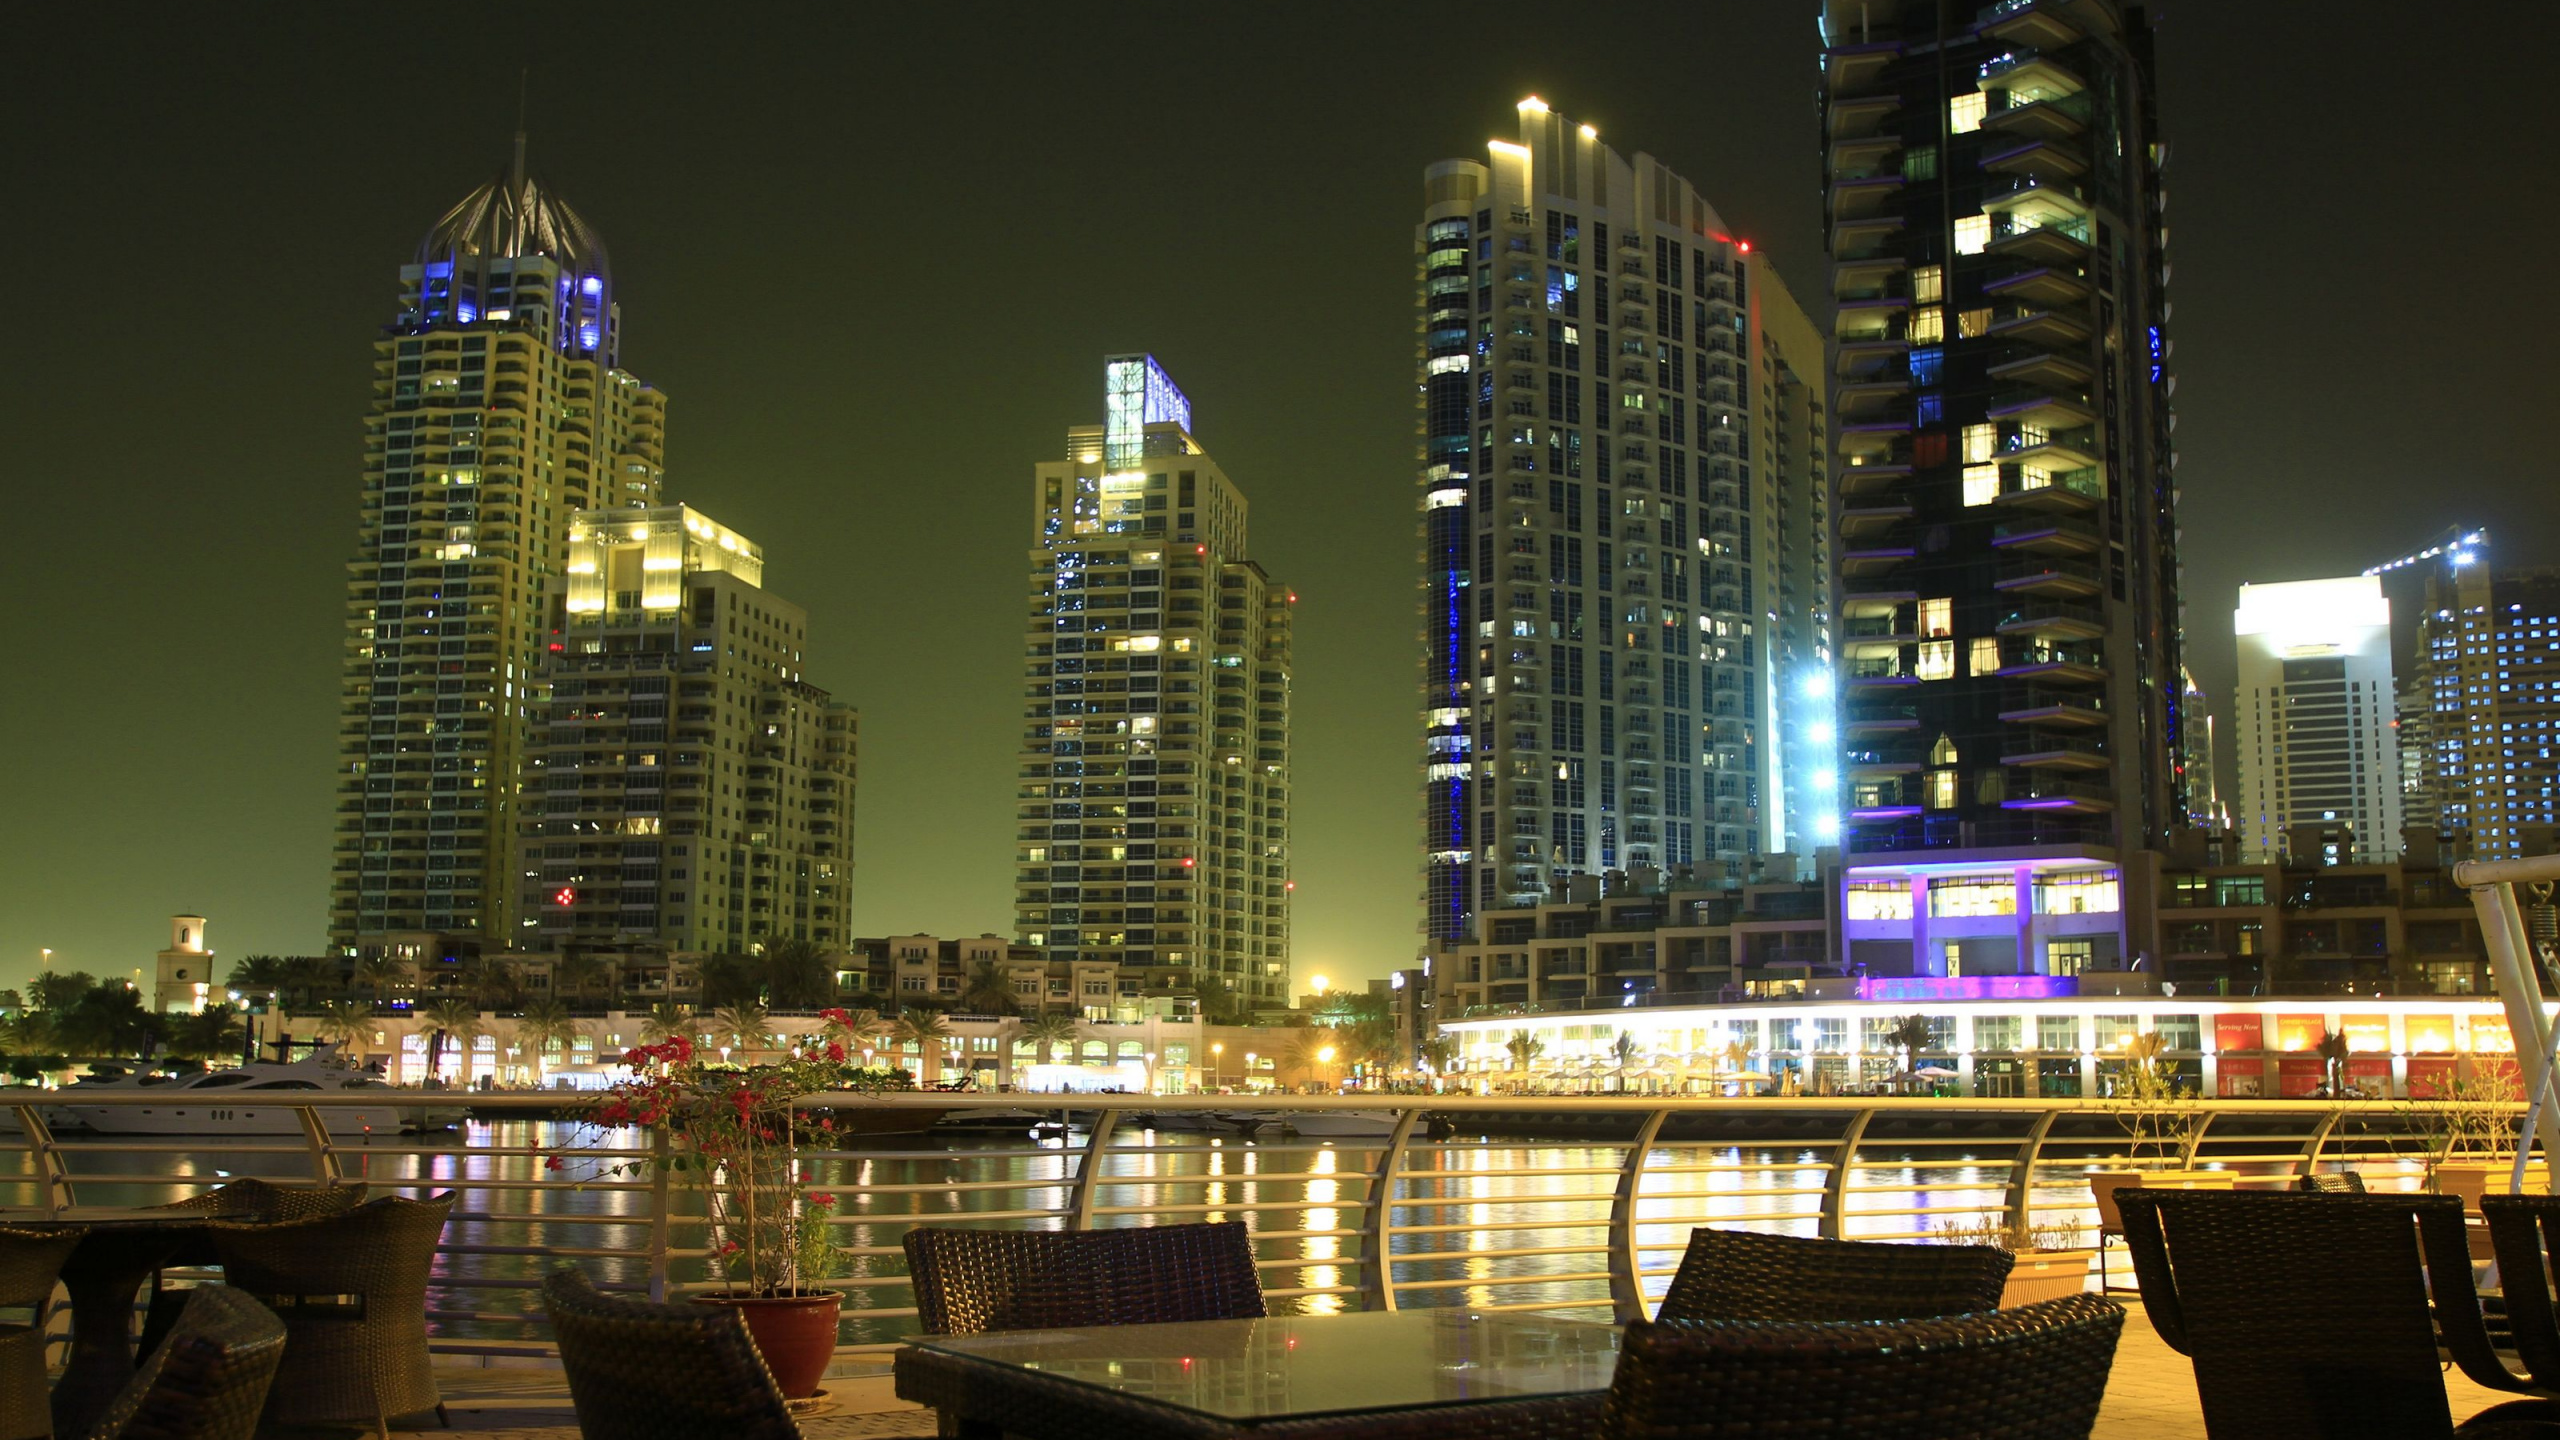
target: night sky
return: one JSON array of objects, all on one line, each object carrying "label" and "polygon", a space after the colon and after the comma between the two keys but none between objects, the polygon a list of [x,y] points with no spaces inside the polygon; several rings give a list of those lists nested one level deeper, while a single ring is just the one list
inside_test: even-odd
[{"label": "night sky", "polygon": [[[765,545],[768,586],[811,611],[811,679],[863,708],[855,933],[1008,931],[1030,471],[1101,414],[1100,358],[1153,350],[1194,400],[1197,434],[1251,499],[1253,555],[1296,590],[1296,973],[1383,974],[1417,943],[1412,240],[1424,164],[1513,134],[1513,101],[1530,92],[1690,177],[1823,320],[1814,6],[1721,0],[1641,9],[1560,6],[974,7],[668,10],[602,6],[46,7],[14,17],[1,252],[12,287],[0,356],[1,601],[14,624],[0,684],[0,985],[55,962],[111,975],[148,965],[171,911],[201,909],[221,953],[316,953],[323,941],[345,570],[355,537],[371,337],[393,315],[397,269],[442,210],[507,165],[520,70],[530,68],[531,169],[601,230],[614,258],[629,368],[670,395],[668,491]],[[2191,658],[2222,709],[2236,584],[2355,572],[2458,522],[2491,526],[2500,564],[2560,563],[2552,495],[2555,314],[2551,7],[2181,1],[2159,31]]]}]

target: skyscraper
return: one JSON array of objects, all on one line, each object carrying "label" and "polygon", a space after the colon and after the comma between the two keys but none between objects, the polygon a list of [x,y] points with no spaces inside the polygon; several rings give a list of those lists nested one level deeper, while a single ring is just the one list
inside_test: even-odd
[{"label": "skyscraper", "polygon": [[576,212],[525,174],[520,137],[513,171],[469,194],[431,228],[401,272],[398,311],[375,343],[374,394],[367,422],[359,544],[349,572],[329,935],[345,951],[421,934],[498,949],[513,935],[511,849],[528,690],[543,649],[544,594],[565,561],[574,514],[583,508],[655,503],[661,478],[665,397],[619,367],[620,317],[604,243]]},{"label": "skyscraper", "polygon": [[2560,570],[2540,569],[2493,573],[2480,549],[2465,546],[2428,580],[2428,606],[2420,627],[2421,660],[2433,703],[2430,764],[2425,778],[2436,799],[2443,835],[2474,859],[2505,859],[2526,854],[2527,830],[2560,825]]},{"label": "skyscraper", "polygon": [[858,715],[802,676],[808,618],[802,607],[762,589],[763,554],[753,542],[685,505],[584,510],[572,517],[566,574],[552,589],[525,770],[517,948],[662,944],[669,949],[740,953],[770,940],[798,938],[835,949],[847,945]]},{"label": "skyscraper", "polygon": [[[2241,587],[2233,626],[2238,648],[2238,683],[2234,696],[2241,806],[2239,823],[2243,862],[2269,864],[2288,854],[2288,832],[2296,825],[2318,825],[2324,833],[2347,829],[2349,853],[2333,857],[2336,863],[2383,864],[2399,859],[2403,818],[2391,646],[2391,613],[2379,577],[2370,576]],[[2322,858],[2293,856],[2302,865]]]},{"label": "skyscraper", "polygon": [[[2112,0],[1832,0],[1824,7],[1822,124],[1836,321],[1838,513],[1850,837],[1844,899],[1852,957],[1878,973],[2012,973],[2131,963],[2153,948],[2148,917],[2157,857],[2188,808],[2169,392],[2165,243],[2147,12]],[[2094,917],[2048,928],[2047,913]]]},{"label": "skyscraper", "polygon": [[1289,1003],[1289,725],[1291,593],[1248,557],[1246,499],[1192,435],[1190,403],[1152,356],[1127,355],[1105,361],[1105,424],[1070,428],[1065,459],[1038,464],[1033,481],[1025,723],[1018,822],[1016,923],[1019,939],[1048,948],[1051,960],[1114,962],[1120,995],[1141,998],[1193,995],[1208,978],[1245,1006]]},{"label": "skyscraper", "polygon": [[1425,943],[1467,938],[1480,911],[1536,903],[1556,883],[1605,871],[1724,862],[1738,872],[1771,852],[1805,854],[1834,837],[1826,417],[1821,338],[1773,272],[1688,183],[1643,152],[1629,160],[1534,97],[1518,105],[1519,141],[1491,140],[1487,160],[1448,159],[1427,167],[1418,233],[1423,661]]}]

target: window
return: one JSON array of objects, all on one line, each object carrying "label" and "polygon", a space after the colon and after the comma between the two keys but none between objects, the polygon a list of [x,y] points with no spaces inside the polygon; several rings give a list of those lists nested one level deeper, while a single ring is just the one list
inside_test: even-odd
[{"label": "window", "polygon": [[1936,265],[1914,267],[1910,272],[1911,282],[1911,298],[1916,303],[1933,305],[1943,299],[1943,267]]},{"label": "window", "polygon": [[2002,666],[1999,644],[1997,637],[1977,637],[1970,641],[1969,673],[1976,676],[1994,675]]},{"label": "window", "polygon": [[1957,317],[1957,331],[1960,338],[1978,338],[1986,334],[1991,324],[1992,312],[1987,306],[1959,311]]},{"label": "window", "polygon": [[1940,680],[1951,678],[1954,672],[1954,642],[1950,640],[1923,641],[1918,647],[1913,674],[1921,680]]},{"label": "window", "polygon": [[1925,180],[1935,178],[1938,172],[1938,152],[1936,146],[1922,146],[1905,151],[1902,162],[1902,172],[1906,180]]},{"label": "window", "polygon": [[1955,134],[1971,133],[1979,129],[1987,108],[1987,94],[1978,91],[1974,93],[1952,97],[1949,102],[1949,132]]},{"label": "window", "polygon": [[2048,942],[2046,950],[2047,974],[2061,976],[2079,976],[2094,960],[2094,942],[2087,939],[2057,939]]},{"label": "window", "polygon": [[1997,451],[1998,433],[1996,425],[1986,423],[1965,425],[1962,434],[1963,448],[1962,459],[1969,464],[1993,460]]},{"label": "window", "polygon": [[1919,633],[1925,638],[1944,638],[1952,635],[1952,600],[1945,597],[1921,600],[1918,605]]},{"label": "window", "polygon": [[2044,874],[2036,879],[2036,912],[2046,914],[2114,913],[2120,910],[2120,886],[2116,873],[2109,871],[2077,871]]},{"label": "window", "polygon": [[[2007,876],[1961,876],[1930,882],[1930,912],[1933,917],[2007,916],[2015,913],[2015,885]],[[1949,776],[1951,789],[1953,772],[1942,772]]]},{"label": "window", "polygon": [[1943,340],[1943,312],[1935,306],[1927,306],[1911,311],[1906,339],[1915,344],[1932,344]]},{"label": "window", "polygon": [[1987,247],[1990,237],[1990,216],[1981,214],[1958,218],[1953,226],[1956,252],[1960,255],[1980,254]]},{"label": "window", "polygon": [[2079,1047],[2079,1024],[2077,1016],[2063,1015],[2038,1016],[2038,1049],[2048,1051],[2075,1052]]},{"label": "window", "polygon": [[[1951,769],[1929,771],[1924,778],[1924,806],[1933,810],[1946,810],[1956,808],[1957,772]],[[1943,913],[1938,910],[1934,894],[1932,900],[1932,913]],[[2005,910],[1991,913],[2009,913]]]},{"label": "window", "polygon": [[1844,897],[1846,918],[1850,920],[1909,920],[1912,916],[1912,899],[1909,884],[1900,882],[1851,882]]},{"label": "window", "polygon": [[2022,1032],[2022,1018],[2016,1015],[2000,1016],[1977,1016],[1974,1021],[1974,1049],[1978,1052],[2007,1052],[2019,1049]]},{"label": "window", "polygon": [[1996,500],[2000,492],[2000,473],[1997,464],[1966,465],[1962,472],[1962,503],[1969,508],[1989,504]]}]

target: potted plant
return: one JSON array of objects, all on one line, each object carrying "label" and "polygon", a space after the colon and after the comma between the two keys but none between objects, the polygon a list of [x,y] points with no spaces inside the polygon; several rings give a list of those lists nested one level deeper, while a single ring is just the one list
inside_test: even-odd
[{"label": "potted plant", "polygon": [[[2484,1194],[2508,1192],[2521,1137],[2521,1082],[2511,1067],[2495,1066],[2453,1078],[2434,1098],[2411,1105],[2413,1125],[2425,1144],[2428,1188],[2436,1193],[2461,1196],[2472,1209]],[[2536,1168],[2527,1169],[2526,1193],[2546,1193],[2548,1179]]]},{"label": "potted plant", "polygon": [[2014,1263],[2004,1285],[2000,1303],[2004,1309],[2075,1295],[2086,1289],[2090,1263],[2096,1251],[2083,1243],[2085,1228],[2078,1219],[2021,1220],[2003,1213],[1985,1213],[1969,1223],[1944,1225],[1939,1231],[1951,1243],[1993,1246],[2011,1253]]},{"label": "potted plant", "polygon": [[[836,1120],[797,1108],[797,1098],[815,1093],[913,1088],[904,1071],[866,1069],[850,1063],[844,1043],[832,1040],[769,1063],[730,1065],[699,1053],[688,1037],[680,1034],[624,1053],[633,1075],[600,1095],[581,1120],[590,1135],[638,1125],[659,1140],[652,1156],[603,1164],[600,1175],[627,1175],[663,1164],[673,1180],[703,1193],[709,1229],[708,1276],[722,1288],[694,1296],[695,1302],[737,1309],[786,1398],[813,1397],[835,1348],[842,1295],[822,1283],[840,1271],[846,1252],[833,1241],[829,1224],[837,1199],[817,1187],[804,1150],[830,1141]],[[565,1169],[569,1156],[552,1155],[546,1165]]]},{"label": "potted plant", "polygon": [[2111,1108],[2129,1137],[2124,1167],[2094,1168],[2087,1173],[2102,1235],[2122,1233],[2121,1213],[2115,1202],[2115,1191],[2130,1184],[2154,1188],[2229,1189],[2236,1177],[2231,1172],[2192,1168],[2191,1153],[2200,1117],[2193,1107],[2194,1092],[2178,1083],[2159,1063],[2167,1042],[2159,1031],[2127,1037],[2120,1048],[2124,1058]]}]

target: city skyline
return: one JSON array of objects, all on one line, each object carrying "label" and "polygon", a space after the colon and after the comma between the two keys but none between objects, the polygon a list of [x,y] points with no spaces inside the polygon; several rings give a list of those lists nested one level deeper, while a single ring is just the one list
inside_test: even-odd
[{"label": "city skyline", "polygon": [[[629,360],[682,401],[669,486],[767,541],[813,613],[812,676],[863,711],[889,783],[865,793],[866,863],[854,884],[853,933],[977,933],[1004,924],[1013,712],[1003,679],[1018,638],[1016,556],[922,541],[896,477],[929,466],[972,517],[1012,515],[1019,458],[1050,433],[1088,356],[1151,345],[1219,410],[1222,457],[1257,486],[1260,547],[1299,585],[1304,728],[1298,782],[1299,973],[1375,974],[1412,953],[1410,547],[1410,439],[1395,389],[1408,364],[1411,175],[1433,156],[1465,153],[1532,91],[1693,176],[1804,296],[1826,291],[1801,160],[1814,132],[1800,65],[1815,46],[1809,14],[1696,19],[1698,34],[1787,75],[1778,85],[1729,60],[1730,93],[1679,119],[1660,71],[1604,82],[1590,55],[1569,52],[1347,118],[1322,117],[1326,162],[1281,172],[1280,192],[1328,208],[1288,228],[1318,242],[1350,333],[1268,346],[1220,337],[1186,300],[1226,267],[1219,216],[1256,214],[1270,197],[1216,194],[1206,210],[1150,198],[1153,238],[1037,259],[1046,288],[1101,260],[1101,283],[1021,336],[945,409],[967,351],[946,347],[908,374],[829,354],[768,312],[746,325],[729,299],[760,281],[818,284],[837,250],[804,229],[773,258],[707,230],[701,217],[750,193],[696,165],[662,194],[608,125],[544,111],[545,75],[535,74],[534,162],[614,235],[639,322]],[[29,676],[0,712],[15,754],[0,887],[0,983],[23,978],[43,945],[65,966],[115,975],[143,963],[170,912],[201,906],[230,954],[317,951],[326,865],[327,650],[360,452],[354,426],[382,272],[448,200],[504,161],[513,74],[480,80],[482,126],[269,128],[228,203],[204,178],[117,158],[172,134],[176,101],[136,102],[75,175],[45,167],[41,189],[78,199],[156,172],[172,205],[245,210],[257,243],[291,242],[294,284],[224,319],[226,342],[130,322],[204,287],[166,225],[107,225],[81,237],[133,283],[76,324],[66,296],[35,296],[7,457],[12,474],[62,474],[28,513],[52,540],[15,569],[42,624]],[[2355,328],[2325,331],[2336,285],[2375,266],[2373,212],[2322,196],[2339,151],[2449,205],[2464,165],[2418,143],[2346,145],[2361,123],[2305,81],[2244,70],[2233,56],[2297,39],[2271,20],[2182,12],[2162,34],[2162,90],[2178,158],[2178,327],[2191,661],[2226,716],[2232,665],[2211,637],[2235,582],[2351,572],[2456,519],[2491,525],[2503,565],[2549,559],[2551,522],[2524,501],[2548,467],[2491,422],[2541,385],[2546,359],[2495,361],[2497,335],[2433,335],[2391,317],[2511,308],[2484,277],[2545,197],[2497,194],[2423,236],[2428,261],[2365,299]],[[931,211],[955,195],[908,173],[902,240],[865,257],[916,274],[864,302],[953,312],[979,243]],[[1160,191],[1245,134],[1223,116],[1168,157],[1130,154],[1110,190]],[[2366,332],[2392,335],[2393,365],[2280,386],[2291,348],[2333,357]],[[147,366],[182,375],[163,424],[121,427],[83,393],[126,394]],[[2293,115],[2324,149],[2277,176],[2235,154]],[[961,595],[948,624],[893,634],[894,596],[936,585]],[[2276,233],[2307,252],[2294,281],[2253,289],[2242,256]],[[1342,370],[1303,374],[1305,356],[1344,351],[1381,404],[1335,401]],[[1109,237],[1122,219],[1058,191],[1070,229]],[[141,638],[125,675],[96,669],[108,628]],[[2417,460],[2477,474],[2483,487],[2406,483]],[[2296,553],[2251,548],[2277,519],[2309,526]],[[2385,75],[2443,37],[2412,36],[2389,57],[2344,55]],[[849,425],[842,469],[808,459],[823,432]],[[362,54],[377,36],[349,24],[314,53]],[[1007,142],[1073,162],[1076,145],[1014,130]],[[347,162],[397,134],[405,165]],[[2314,423],[2350,411],[2373,419],[2350,437]],[[362,117],[369,97],[334,93],[330,115]],[[1239,112],[1287,92],[1273,77],[1238,102]],[[25,268],[66,274],[66,257],[38,249]],[[967,517],[947,529],[974,542],[999,531]],[[143,70],[176,72],[179,56],[142,53]],[[2449,276],[2481,275],[2466,306]]]}]

